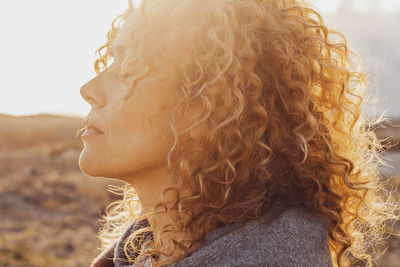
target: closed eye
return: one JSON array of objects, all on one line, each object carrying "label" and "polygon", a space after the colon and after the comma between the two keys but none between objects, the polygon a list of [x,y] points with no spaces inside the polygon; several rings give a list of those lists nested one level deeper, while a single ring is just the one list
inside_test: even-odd
[{"label": "closed eye", "polygon": [[126,72],[122,74],[122,78],[127,79],[129,77],[129,73],[127,72]]}]

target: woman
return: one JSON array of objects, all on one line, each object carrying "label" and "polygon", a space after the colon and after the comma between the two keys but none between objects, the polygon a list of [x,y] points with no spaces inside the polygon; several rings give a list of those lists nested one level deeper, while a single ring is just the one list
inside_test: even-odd
[{"label": "woman", "polygon": [[137,9],[133,5],[113,22],[106,44],[99,49],[95,69],[98,75],[81,88],[81,95],[93,108],[85,121],[86,129],[81,136],[85,146],[79,158],[80,169],[88,175],[121,179],[127,183],[123,188],[110,187],[111,191],[122,195],[122,199],[111,204],[102,219],[103,224],[100,233],[104,251],[93,261],[92,266],[278,266],[347,266],[359,260],[372,265],[371,249],[381,240],[383,226],[390,219],[398,219],[395,213],[399,206],[384,189],[377,167],[381,161],[378,153],[383,147],[370,127],[380,121],[366,120],[361,108],[365,85],[363,73],[357,71],[356,56],[349,50],[344,36],[327,28],[318,12],[305,3],[294,0],[144,0]]}]

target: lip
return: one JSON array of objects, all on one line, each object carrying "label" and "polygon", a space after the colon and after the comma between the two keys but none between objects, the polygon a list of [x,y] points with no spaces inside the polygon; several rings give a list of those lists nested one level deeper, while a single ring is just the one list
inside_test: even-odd
[{"label": "lip", "polygon": [[101,130],[100,130],[93,124],[88,124],[90,125],[87,125],[86,129],[88,130],[92,130],[96,132],[104,134]]},{"label": "lip", "polygon": [[96,126],[94,122],[94,117],[92,115],[88,115],[84,120],[84,126],[85,130],[90,129],[91,129],[104,134],[104,132],[103,132],[98,128]]},{"label": "lip", "polygon": [[90,127],[85,129],[81,136],[81,139],[86,139],[96,136],[103,134],[104,133],[100,131],[93,127]]}]

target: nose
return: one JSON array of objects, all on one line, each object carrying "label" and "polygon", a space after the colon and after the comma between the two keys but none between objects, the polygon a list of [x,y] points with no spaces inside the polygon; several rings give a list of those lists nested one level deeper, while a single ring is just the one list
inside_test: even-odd
[{"label": "nose", "polygon": [[80,90],[80,93],[83,99],[87,102],[93,107],[99,108],[103,106],[104,106],[104,98],[101,93],[100,88],[101,85],[96,82],[96,78],[94,78],[82,86]]}]

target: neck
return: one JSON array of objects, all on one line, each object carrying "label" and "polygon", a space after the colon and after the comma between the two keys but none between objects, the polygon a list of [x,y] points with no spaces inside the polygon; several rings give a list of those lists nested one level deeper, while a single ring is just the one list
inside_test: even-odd
[{"label": "neck", "polygon": [[[174,178],[169,173],[167,166],[159,166],[159,167],[146,170],[146,172],[142,172],[124,179],[127,182],[134,188],[138,196],[144,213],[150,212],[155,205],[161,202],[161,195],[166,188],[173,186],[177,184]],[[173,238],[180,241],[183,237],[183,233],[164,233],[161,237],[161,230],[165,225],[173,223],[166,213],[150,216],[149,221],[156,243],[159,239],[164,240]],[[163,255],[160,259],[164,259]]]},{"label": "neck", "polygon": [[163,192],[166,188],[170,187],[176,184],[172,176],[169,174],[167,166],[159,166],[152,168],[123,179],[127,182],[132,185],[136,192],[139,198],[144,213],[151,211],[152,207],[161,201],[161,196]]}]

